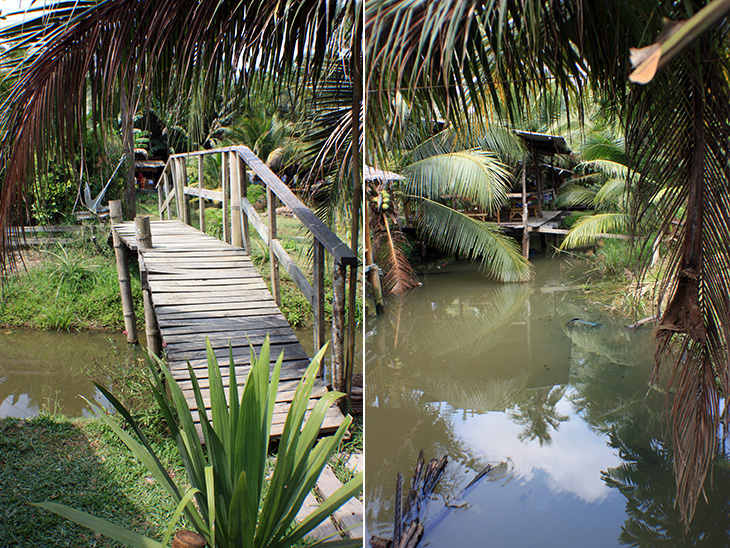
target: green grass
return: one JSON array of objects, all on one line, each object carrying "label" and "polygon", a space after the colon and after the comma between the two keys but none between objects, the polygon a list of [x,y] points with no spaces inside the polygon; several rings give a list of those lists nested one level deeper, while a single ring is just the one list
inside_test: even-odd
[{"label": "green grass", "polygon": [[[17,272],[6,279],[0,294],[0,325],[22,326],[40,329],[70,330],[75,329],[101,329],[122,330],[124,326],[118,280],[113,251],[106,246],[105,236],[98,235],[96,244],[80,236],[68,245],[51,247],[47,249],[40,264]],[[144,317],[138,269],[135,262],[131,260],[130,269],[136,316],[140,325]]]},{"label": "green grass", "polygon": [[[30,502],[54,501],[74,507],[156,538],[161,537],[174,511],[174,506],[160,486],[154,483],[144,466],[139,463],[100,419],[71,419],[60,417],[41,416],[30,420],[0,419],[0,524],[0,545],[5,548],[26,547],[109,547],[118,545],[64,519],[31,506]],[[145,430],[166,467],[178,478],[185,478],[185,473],[179,462],[174,443],[166,436],[164,423],[153,414],[141,418]]]}]

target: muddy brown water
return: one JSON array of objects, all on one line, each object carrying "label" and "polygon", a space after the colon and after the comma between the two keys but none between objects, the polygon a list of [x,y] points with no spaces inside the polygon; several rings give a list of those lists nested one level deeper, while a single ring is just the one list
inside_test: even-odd
[{"label": "muddy brown water", "polygon": [[[534,283],[503,285],[489,282],[468,267],[454,272],[429,274],[422,279],[423,287],[398,300],[389,301],[386,315],[368,322],[366,340],[366,534],[391,538],[396,473],[402,472],[408,483],[420,448],[430,458],[448,455],[446,473],[421,518],[426,528],[423,546],[498,547],[730,546],[730,477],[726,460],[720,459],[713,468],[713,485],[699,505],[690,533],[684,533],[673,501],[675,486],[671,463],[671,442],[666,435],[664,393],[649,387],[653,348],[650,328],[626,329],[625,322],[592,308],[578,285],[583,278],[562,259],[537,259]],[[465,487],[489,464],[493,470],[463,495]]]},{"label": "muddy brown water", "polygon": [[127,345],[125,335],[115,333],[42,331],[18,329],[1,329],[0,334],[0,417],[28,418],[41,413],[61,413],[68,416],[87,416],[90,412],[89,406],[81,396],[108,407],[107,402],[93,384],[91,378],[104,382],[110,379],[111,371],[121,371],[133,367],[146,367],[141,347]]}]

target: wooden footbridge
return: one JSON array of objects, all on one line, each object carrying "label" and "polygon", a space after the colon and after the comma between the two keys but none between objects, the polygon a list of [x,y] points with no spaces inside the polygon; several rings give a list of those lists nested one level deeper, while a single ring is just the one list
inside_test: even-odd
[{"label": "wooden footbridge", "polygon": [[[271,436],[280,436],[294,391],[310,360],[279,308],[279,265],[284,267],[313,306],[315,350],[325,342],[324,305],[324,278],[326,253],[333,259],[333,319],[331,331],[330,378],[334,388],[348,393],[351,389],[354,336],[354,321],[345,322],[345,278],[349,267],[351,280],[356,277],[357,257],[246,147],[232,147],[189,154],[172,155],[158,184],[161,221],[150,221],[148,217],[139,217],[133,222],[121,222],[121,204],[112,202],[112,225],[128,339],[131,343],[137,339],[126,258],[129,252],[138,254],[142,282],[148,350],[155,355],[165,354],[174,378],[178,381],[193,410],[196,406],[187,361],[191,364],[201,388],[208,388],[205,338],[209,339],[219,362],[224,366],[232,353],[239,377],[248,372],[251,345],[258,352],[267,334],[270,338],[272,364],[283,351],[283,365]],[[276,239],[276,199],[289,207],[312,236],[313,250],[312,284]],[[199,198],[199,226],[206,227],[204,199],[223,203],[223,242],[190,226],[189,196]],[[214,154],[220,155],[222,191],[214,191],[188,186],[187,160],[197,160],[198,180],[202,180],[205,157]],[[249,223],[253,225],[269,248],[273,296],[250,260]],[[268,220],[264,220],[247,200],[248,170],[256,174],[266,187],[268,200]],[[334,430],[344,419],[338,408],[332,408],[325,419],[323,430]],[[327,391],[321,378],[314,389],[310,408]],[[228,383],[228,366],[222,368],[224,383]]]}]

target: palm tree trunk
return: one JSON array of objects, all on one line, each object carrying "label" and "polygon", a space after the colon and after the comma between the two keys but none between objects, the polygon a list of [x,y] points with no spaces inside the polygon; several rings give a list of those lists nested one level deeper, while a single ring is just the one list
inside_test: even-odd
[{"label": "palm tree trunk", "polygon": [[[351,168],[353,187],[353,198],[351,222],[351,249],[357,256],[359,244],[360,206],[363,199],[362,194],[360,154],[360,138],[362,131],[360,123],[360,117],[362,98],[362,71],[360,52],[362,48],[361,41],[361,34],[362,30],[357,17],[358,11],[353,1],[352,3],[354,27],[353,32],[351,59],[351,66],[353,86],[352,121],[353,133],[351,143]],[[348,302],[348,334],[344,381],[347,395],[351,393],[352,375],[354,368],[355,316],[358,271],[357,266],[351,266],[350,271]]]},{"label": "palm tree trunk", "polygon": [[126,80],[120,83],[120,104],[121,126],[123,149],[128,167],[125,179],[123,198],[125,217],[128,220],[136,217],[136,198],[134,168],[134,138],[133,119],[134,113],[132,108],[131,93],[126,88]]}]

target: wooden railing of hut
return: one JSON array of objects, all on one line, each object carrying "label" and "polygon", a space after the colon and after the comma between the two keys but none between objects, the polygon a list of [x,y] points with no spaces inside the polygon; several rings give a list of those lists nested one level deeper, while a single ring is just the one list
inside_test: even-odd
[{"label": "wooden railing of hut", "polygon": [[[354,352],[354,322],[346,322],[345,289],[348,267],[354,280],[358,265],[357,256],[249,149],[242,145],[171,155],[157,184],[160,219],[178,219],[191,225],[190,196],[199,198],[198,216],[200,231],[206,231],[205,199],[222,202],[223,241],[242,248],[251,256],[250,224],[254,227],[268,248],[271,272],[271,290],[277,305],[281,306],[279,267],[283,267],[312,306],[314,330],[314,346],[317,350],[325,344],[324,279],[326,254],[330,257],[333,267],[332,327],[331,332],[331,360],[332,386],[350,395]],[[310,281],[288,254],[277,238],[276,209],[277,201],[288,207],[312,237],[313,251],[312,281]],[[203,181],[206,157],[220,154],[220,191],[207,190],[201,184],[197,187],[188,186],[187,160],[196,157],[198,181]],[[247,198],[248,188],[247,167],[256,174],[266,189],[268,214],[264,221]]]}]

